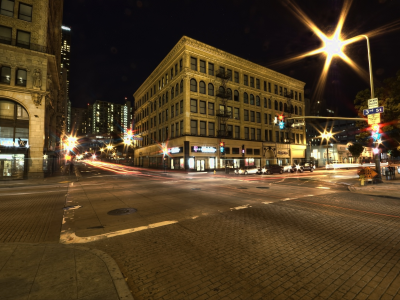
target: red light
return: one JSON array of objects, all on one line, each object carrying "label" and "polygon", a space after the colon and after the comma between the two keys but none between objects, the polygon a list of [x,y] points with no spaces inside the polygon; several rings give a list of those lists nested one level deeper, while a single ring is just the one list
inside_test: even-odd
[{"label": "red light", "polygon": [[223,147],[224,146],[224,142],[220,142],[220,146]]},{"label": "red light", "polygon": [[279,120],[283,120],[283,116],[281,114],[278,118]]},{"label": "red light", "polygon": [[379,124],[375,124],[373,125],[372,126],[372,130],[375,131],[379,131],[379,127],[380,129]]}]

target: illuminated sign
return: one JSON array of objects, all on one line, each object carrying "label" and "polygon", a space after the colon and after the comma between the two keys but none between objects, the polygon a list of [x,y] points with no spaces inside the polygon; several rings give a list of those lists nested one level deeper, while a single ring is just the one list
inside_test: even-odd
[{"label": "illuminated sign", "polygon": [[174,148],[170,148],[169,147],[168,152],[172,154],[183,152],[183,147],[172,147]]},{"label": "illuminated sign", "polygon": [[299,122],[301,123],[296,123],[292,124],[292,127],[298,127],[303,126],[306,124],[303,122]]},{"label": "illuminated sign", "polygon": [[210,153],[215,153],[217,150],[217,148],[215,147],[204,146],[200,147],[196,146],[192,146],[192,147],[191,151],[193,152]]}]

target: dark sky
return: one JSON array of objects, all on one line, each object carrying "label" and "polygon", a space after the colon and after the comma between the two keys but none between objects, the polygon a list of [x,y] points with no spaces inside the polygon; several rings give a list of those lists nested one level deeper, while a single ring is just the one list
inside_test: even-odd
[{"label": "dark sky", "polygon": [[[274,63],[316,48],[321,45],[319,38],[293,15],[285,5],[286,1],[273,0],[74,0],[64,1],[64,25],[72,27],[70,86],[70,96],[73,107],[85,107],[96,100],[123,103],[125,97],[133,101],[132,95],[173,47],[183,35],[187,36],[251,61],[306,82],[306,95],[312,98],[325,59],[323,55],[305,58],[295,63],[272,65]],[[342,31],[350,37],[367,32],[400,19],[400,0],[354,0]],[[330,69],[324,94],[322,99],[334,107],[340,107],[341,115],[352,115],[354,110],[352,104],[358,90],[369,88],[369,82],[362,79],[345,63],[339,59],[335,59]],[[376,87],[385,78],[393,76],[400,67],[400,30],[371,38],[372,67]],[[323,32],[327,33],[334,30],[342,8],[343,0],[297,0],[297,4]],[[364,40],[346,48],[346,53],[368,72],[367,48]]]}]

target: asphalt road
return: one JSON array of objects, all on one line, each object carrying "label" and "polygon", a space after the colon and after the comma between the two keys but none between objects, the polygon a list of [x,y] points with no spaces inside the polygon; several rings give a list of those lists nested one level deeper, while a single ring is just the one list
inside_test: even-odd
[{"label": "asphalt road", "polygon": [[[65,223],[79,239],[72,241],[105,251],[115,259],[126,277],[135,299],[399,299],[400,277],[400,213],[399,200],[353,194],[347,191],[347,184],[356,182],[354,170],[318,171],[314,173],[234,176],[225,174],[162,172],[110,165],[99,168],[87,165],[82,167],[82,180],[69,187],[67,202],[71,205],[81,205]],[[123,215],[109,215],[117,208],[136,208],[135,212]]]}]

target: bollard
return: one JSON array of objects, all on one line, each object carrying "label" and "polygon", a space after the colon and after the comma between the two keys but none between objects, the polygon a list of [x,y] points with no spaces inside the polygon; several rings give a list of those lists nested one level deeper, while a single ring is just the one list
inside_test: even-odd
[{"label": "bollard", "polygon": [[360,185],[363,186],[365,185],[365,175],[360,175],[359,181],[360,179]]}]

